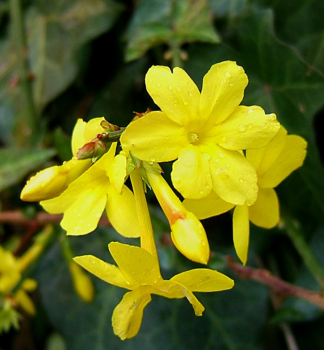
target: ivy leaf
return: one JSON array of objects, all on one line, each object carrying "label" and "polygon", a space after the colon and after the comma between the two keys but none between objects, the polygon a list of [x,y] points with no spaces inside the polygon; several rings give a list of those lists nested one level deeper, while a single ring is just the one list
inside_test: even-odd
[{"label": "ivy leaf", "polygon": [[25,176],[49,159],[57,152],[52,149],[27,149],[25,150],[8,148],[6,149],[0,150],[0,191],[2,191],[10,186],[15,184],[22,180],[24,176]]},{"label": "ivy leaf", "polygon": [[134,60],[144,55],[144,53],[154,46],[161,44],[167,44],[171,46],[175,43],[179,46],[188,43],[197,41],[214,43],[218,43],[220,39],[212,24],[211,13],[208,0],[198,0],[194,1],[190,0],[179,1],[167,0],[142,0],[139,4],[128,28],[126,36],[128,43],[126,51],[126,61]]},{"label": "ivy leaf", "polygon": [[[46,105],[66,89],[76,78],[82,64],[87,56],[79,54],[84,45],[112,27],[122,10],[123,6],[111,0],[75,0],[67,1],[39,0],[28,7],[25,13],[25,21],[29,63],[31,72],[30,76],[33,81],[33,94],[37,115],[41,114]],[[6,143],[14,143],[15,128],[24,117],[25,110],[21,96],[21,89],[17,69],[17,55],[12,35],[0,40],[0,111],[1,116],[0,123],[0,135]]]}]

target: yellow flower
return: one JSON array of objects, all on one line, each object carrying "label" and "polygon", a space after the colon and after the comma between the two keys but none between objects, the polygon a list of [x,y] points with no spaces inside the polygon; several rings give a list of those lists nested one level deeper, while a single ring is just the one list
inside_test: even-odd
[{"label": "yellow flower", "polygon": [[186,297],[192,305],[197,316],[201,316],[205,309],[192,292],[212,292],[230,289],[235,284],[230,278],[216,271],[208,269],[196,269],[187,271],[176,275],[169,280],[164,280],[161,276],[158,259],[143,248],[128,245],[117,242],[111,242],[108,247],[111,254],[118,266],[107,263],[91,255],[80,256],[73,259],[87,270],[106,282],[129,290],[115,309],[113,313],[112,321],[114,333],[123,340],[134,337],[140,329],[145,306],[151,301],[151,295],[154,294],[169,298],[182,298]]},{"label": "yellow flower", "polygon": [[10,251],[6,251],[0,245],[0,291],[4,296],[6,298],[12,298],[15,303],[28,313],[32,315],[35,314],[35,309],[34,305],[32,301],[26,292],[31,292],[37,288],[37,282],[32,279],[25,279],[22,283],[19,289],[12,295],[14,287],[18,284],[21,279],[21,271],[19,262],[13,255]]},{"label": "yellow flower", "polygon": [[255,170],[242,154],[242,150],[264,146],[275,136],[279,129],[279,125],[274,114],[266,115],[262,108],[255,106],[240,106],[248,79],[242,68],[237,66],[235,62],[227,61],[213,65],[204,78],[201,93],[186,72],[180,68],[175,68],[172,73],[168,67],[160,66],[154,66],[150,68],[146,76],[146,86],[149,93],[161,110],[150,112],[128,125],[121,137],[121,142],[124,150],[129,150],[139,159],[151,162],[163,162],[175,160],[171,176],[175,188],[186,198],[202,198],[214,192],[225,201],[239,205],[246,203],[250,205],[255,202],[257,195],[257,178]]},{"label": "yellow flower", "polygon": [[189,259],[203,264],[207,264],[210,254],[209,243],[203,226],[194,214],[188,211],[181,202],[164,179],[160,173],[148,169],[146,172],[149,182],[170,224],[171,230],[171,237],[174,244],[181,253]]},{"label": "yellow flower", "polygon": [[[287,132],[282,126],[277,135],[265,146],[258,149],[246,151],[246,158],[252,164],[256,171],[258,176],[258,184],[259,190],[256,202],[252,206],[242,205],[237,205],[234,210],[233,215],[233,235],[234,245],[238,256],[244,265],[247,261],[250,229],[249,228],[249,221],[260,227],[267,228],[272,228],[278,224],[280,218],[279,209],[279,202],[274,188],[278,185],[295,170],[302,165],[306,155],[306,149],[307,143],[302,137],[295,135],[287,135]],[[206,199],[196,200],[185,200],[184,205],[201,219],[217,215],[228,210],[234,206],[222,201],[218,196],[210,196]]]},{"label": "yellow flower", "polygon": [[62,193],[66,189],[68,185],[81,175],[84,171],[90,167],[92,163],[91,159],[78,160],[76,156],[79,149],[86,143],[90,141],[98,135],[106,130],[100,125],[106,119],[102,118],[94,118],[87,123],[80,119],[79,118],[73,130],[71,144],[73,156],[71,160],[65,162],[60,166],[53,166],[45,169],[39,172],[28,180],[21,193],[21,199],[25,201],[40,201],[56,197]]},{"label": "yellow flower", "polygon": [[[139,233],[137,216],[133,194],[123,182],[119,178],[123,178],[120,174],[126,174],[125,163],[121,162],[120,166],[121,170],[116,172],[115,152],[117,143],[113,143],[108,152],[103,155],[99,160],[68,186],[66,190],[59,196],[40,203],[46,211],[53,214],[64,213],[64,215],[61,225],[69,235],[84,235],[94,230],[97,226],[104,209],[113,227],[121,234],[127,237],[138,237]],[[110,180],[110,174],[114,179],[113,184]],[[110,170],[113,163],[115,171]]]}]

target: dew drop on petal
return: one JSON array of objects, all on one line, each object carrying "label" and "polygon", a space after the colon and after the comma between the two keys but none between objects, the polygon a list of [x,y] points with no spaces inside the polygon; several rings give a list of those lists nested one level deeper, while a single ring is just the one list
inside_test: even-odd
[{"label": "dew drop on petal", "polygon": [[169,90],[173,90],[173,88],[170,84],[168,87]]},{"label": "dew drop on petal", "polygon": [[242,132],[244,132],[246,129],[245,125],[241,124],[239,126],[239,130]]},{"label": "dew drop on petal", "polygon": [[225,75],[228,79],[229,78],[231,77],[231,73],[230,72],[226,72]]},{"label": "dew drop on petal", "polygon": [[218,154],[220,158],[224,159],[225,157],[225,155],[221,152],[218,153]]},{"label": "dew drop on petal", "polygon": [[157,87],[161,87],[161,83],[157,83],[157,85],[156,83]]}]

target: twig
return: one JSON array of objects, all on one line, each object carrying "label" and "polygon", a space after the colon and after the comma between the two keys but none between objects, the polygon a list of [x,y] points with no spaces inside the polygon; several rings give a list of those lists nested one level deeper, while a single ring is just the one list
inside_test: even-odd
[{"label": "twig", "polygon": [[268,286],[275,292],[279,294],[284,297],[290,297],[294,296],[308,301],[316,305],[320,308],[324,310],[324,299],[322,294],[318,292],[308,290],[294,285],[284,281],[270,273],[268,270],[262,269],[256,269],[244,266],[234,262],[233,258],[229,257],[226,257],[228,268],[238,275],[243,279],[250,279],[258,281]]}]

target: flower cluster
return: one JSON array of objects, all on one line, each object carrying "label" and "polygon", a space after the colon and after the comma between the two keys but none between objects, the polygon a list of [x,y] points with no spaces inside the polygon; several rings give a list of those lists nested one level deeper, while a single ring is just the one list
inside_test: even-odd
[{"label": "flower cluster", "polygon": [[[63,213],[62,227],[71,235],[84,235],[96,229],[104,208],[113,227],[124,237],[140,237],[140,247],[115,242],[109,243],[109,250],[117,265],[109,264],[91,255],[75,257],[75,262],[106,282],[129,290],[114,311],[112,321],[115,334],[124,339],[134,337],[140,329],[144,308],[151,300],[151,295],[155,294],[169,298],[187,298],[192,305],[197,316],[201,315],[204,308],[193,293],[219,291],[232,288],[234,283],[230,278],[219,272],[206,268],[200,268],[182,272],[167,280],[162,278],[150,217],[145,197],[145,187],[152,189],[170,225],[171,238],[176,248],[187,258],[197,263],[208,265],[210,253],[208,238],[200,220],[230,211],[233,213],[233,241],[238,256],[244,265],[248,258],[249,222],[269,229],[279,222],[279,202],[274,188],[303,163],[306,153],[306,141],[300,137],[288,134],[278,121],[275,114],[266,114],[262,107],[241,105],[248,79],[242,67],[231,61],[225,61],[212,66],[204,77],[201,92],[183,69],[154,66],[147,72],[145,81],[147,90],[160,110],[137,113],[136,117],[125,129],[114,126],[102,118],[94,118],[87,123],[78,120],[72,138],[73,158],[61,166],[56,166],[43,170],[28,181],[21,195],[22,200],[39,201],[49,213]],[[171,176],[172,185],[180,194],[182,198],[178,197],[163,176],[159,163],[173,161]],[[124,184],[129,177],[132,185],[131,189]],[[118,139],[122,149],[116,154]]]}]

